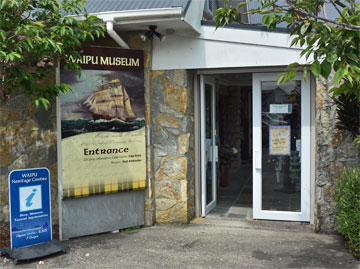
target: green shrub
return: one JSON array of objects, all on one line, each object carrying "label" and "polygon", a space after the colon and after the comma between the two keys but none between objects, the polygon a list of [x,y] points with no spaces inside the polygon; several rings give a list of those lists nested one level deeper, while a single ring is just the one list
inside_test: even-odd
[{"label": "green shrub", "polygon": [[354,139],[355,145],[356,143],[357,148],[360,148],[360,135],[358,136]]},{"label": "green shrub", "polygon": [[348,244],[351,251],[356,258],[360,258],[360,168],[345,168],[343,176],[335,182],[334,195],[335,193],[335,217],[338,223],[337,226],[338,230],[345,238]]}]

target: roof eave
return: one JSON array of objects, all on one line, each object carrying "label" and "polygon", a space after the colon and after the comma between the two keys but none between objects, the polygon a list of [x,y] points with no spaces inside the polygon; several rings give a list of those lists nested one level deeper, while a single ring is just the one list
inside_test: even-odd
[{"label": "roof eave", "polygon": [[[173,8],[165,8],[149,9],[135,10],[117,11],[113,11],[94,13],[90,13],[89,15],[95,16],[105,22],[112,21],[114,24],[114,26],[118,26],[125,30],[126,30],[128,25],[130,29],[138,28],[146,31],[148,25],[152,24],[156,25],[162,22],[166,22],[170,21],[175,22],[180,22],[180,23],[184,29],[189,29],[196,33],[196,34],[200,34],[200,30],[190,23],[184,18],[183,13],[182,7],[175,7]],[[83,19],[83,16],[78,16],[77,19]]]},{"label": "roof eave", "polygon": [[135,10],[113,11],[108,12],[90,13],[90,14],[106,20],[110,17],[114,19],[116,22],[119,21],[124,21],[144,19],[157,18],[181,18],[182,16],[182,9],[181,7],[178,7],[174,8],[167,8],[147,9]]}]

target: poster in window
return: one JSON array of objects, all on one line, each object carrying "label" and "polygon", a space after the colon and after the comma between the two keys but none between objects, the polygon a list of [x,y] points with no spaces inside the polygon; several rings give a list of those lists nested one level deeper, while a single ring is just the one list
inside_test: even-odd
[{"label": "poster in window", "polygon": [[270,155],[290,155],[290,126],[270,126],[269,129],[269,151]]},{"label": "poster in window", "polygon": [[76,60],[82,67],[80,78],[75,71],[61,69],[60,74],[61,82],[68,84],[72,87],[72,91],[60,96],[62,171],[63,198],[74,198],[92,195],[114,193],[122,191],[141,189],[145,188],[146,176],[145,108],[144,101],[144,54],[142,50],[84,46],[80,52],[81,58]]}]

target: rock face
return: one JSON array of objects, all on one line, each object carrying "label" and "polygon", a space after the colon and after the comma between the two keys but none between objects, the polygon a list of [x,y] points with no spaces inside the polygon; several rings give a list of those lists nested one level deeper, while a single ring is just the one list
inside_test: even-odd
[{"label": "rock face", "polygon": [[194,131],[193,113],[193,106],[192,102],[193,98],[192,80],[193,76],[192,72],[183,70],[173,70],[169,71],[153,71],[152,76],[153,80],[152,85],[152,127],[154,154],[155,188],[156,223],[187,223],[194,215],[194,163],[192,150],[194,147],[194,139],[192,135]]},{"label": "rock face", "polygon": [[43,108],[36,109],[22,96],[15,96],[0,107],[0,221],[9,221],[8,186],[8,176],[11,171],[17,169],[47,167],[50,171],[52,222],[57,230],[58,220],[58,184],[57,161],[56,112],[56,106],[54,101],[46,112]]},{"label": "rock face", "polygon": [[333,191],[334,181],[340,177],[345,166],[355,166],[360,164],[360,152],[353,144],[351,135],[336,128],[336,106],[331,97],[328,93],[328,89],[332,87],[332,80],[325,80],[321,79],[317,81],[316,116],[316,145],[317,149],[316,162],[315,217],[315,224],[316,230],[323,232],[333,232],[337,226],[333,214],[333,206],[334,202]]}]

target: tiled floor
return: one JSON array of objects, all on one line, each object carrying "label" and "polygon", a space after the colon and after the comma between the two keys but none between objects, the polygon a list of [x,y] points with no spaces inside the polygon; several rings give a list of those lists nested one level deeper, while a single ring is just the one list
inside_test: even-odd
[{"label": "tiled floor", "polygon": [[228,187],[219,187],[217,191],[217,204],[215,208],[209,213],[208,217],[220,217],[231,218],[248,219],[252,219],[252,174],[251,165],[247,164],[243,164],[238,166],[232,166],[230,172],[230,179]]},{"label": "tiled floor", "polygon": [[[230,176],[229,185],[225,187],[218,187],[217,192],[217,205],[208,215],[208,217],[218,217],[248,219],[252,219],[252,170],[250,164],[243,164],[239,165],[232,165],[230,169]],[[264,210],[274,210],[299,212],[300,208],[300,184],[297,184],[296,188],[292,191],[286,191],[285,187],[286,187],[281,179],[278,183],[276,180],[275,172],[268,169],[264,169],[263,174],[263,196],[262,201]]]}]

